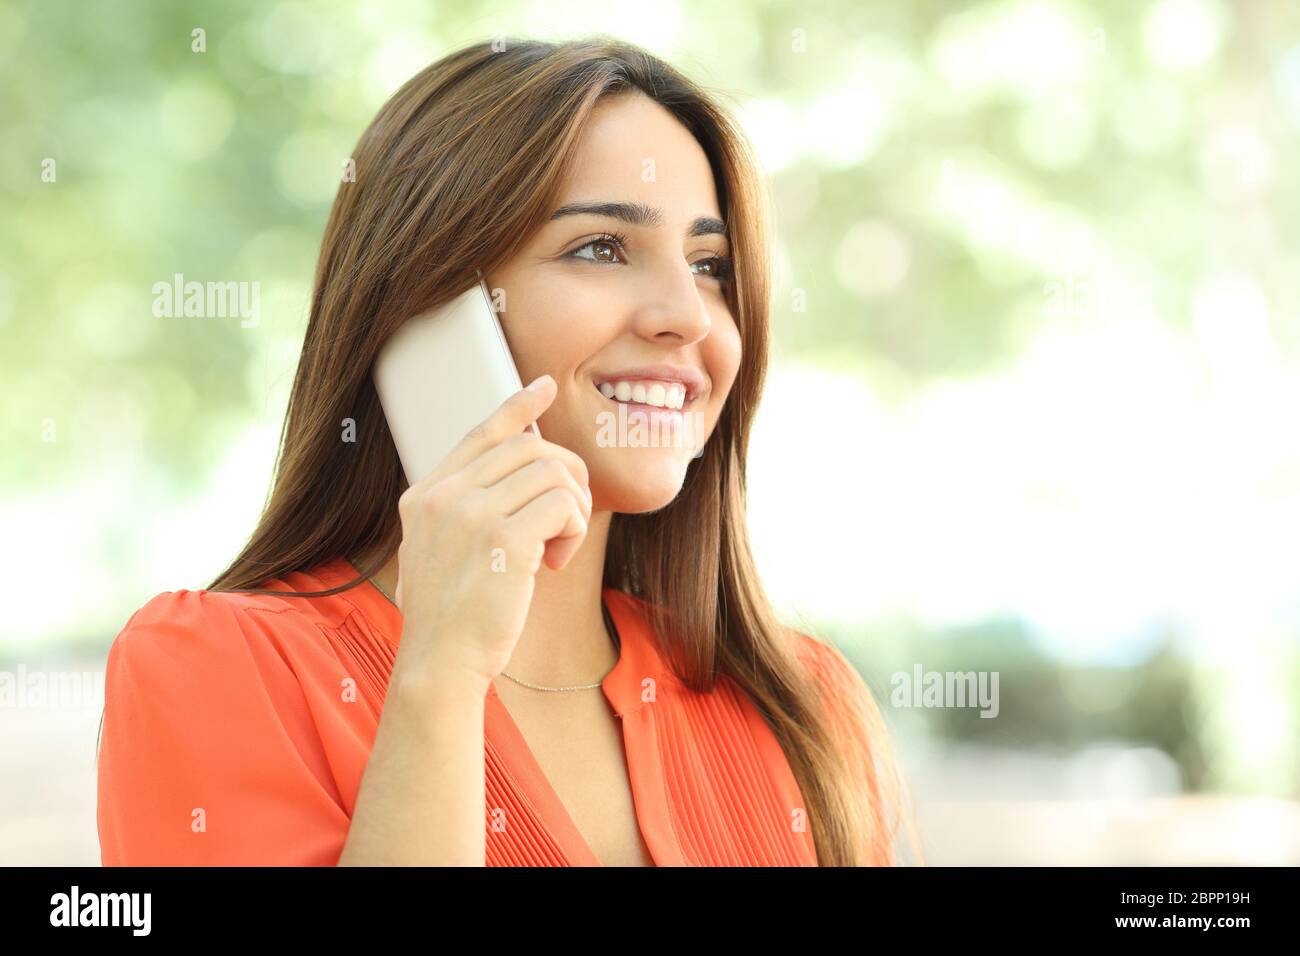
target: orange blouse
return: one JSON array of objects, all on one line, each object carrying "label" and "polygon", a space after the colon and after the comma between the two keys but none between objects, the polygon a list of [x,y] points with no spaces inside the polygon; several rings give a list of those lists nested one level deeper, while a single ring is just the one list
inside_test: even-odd
[{"label": "orange blouse", "polygon": [[[326,598],[296,598],[198,590],[162,592],[133,615],[111,646],[106,664],[105,709],[98,763],[97,823],[104,866],[335,865],[342,851],[362,776],[374,740],[402,629],[401,612],[370,583]],[[663,660],[641,600],[609,587],[603,593],[620,638],[620,657],[600,687],[621,721],[637,824],[657,866],[817,865],[811,828],[804,825],[803,799],[780,745],[748,696],[725,676],[705,695],[685,688]],[[487,812],[486,863],[495,866],[599,865],[491,684],[485,702],[486,807],[503,810],[510,826],[494,828]],[[352,565],[340,556],[311,571],[267,582],[275,590],[324,590],[357,577]],[[800,635],[825,666],[849,667],[834,647]],[[644,679],[654,679],[654,700],[642,700]]]}]

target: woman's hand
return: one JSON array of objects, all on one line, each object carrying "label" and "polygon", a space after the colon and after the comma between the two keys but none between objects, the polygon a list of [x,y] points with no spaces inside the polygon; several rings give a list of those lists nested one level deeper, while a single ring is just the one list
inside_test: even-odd
[{"label": "woman's hand", "polygon": [[542,560],[555,571],[565,566],[584,541],[592,508],[586,465],[579,456],[524,429],[549,407],[558,389],[552,377],[545,375],[512,396],[461,441],[433,471],[402,494],[398,504],[403,533],[395,598],[405,618],[397,663],[405,675],[435,676],[441,668],[460,668],[490,680],[505,668],[522,632]]}]

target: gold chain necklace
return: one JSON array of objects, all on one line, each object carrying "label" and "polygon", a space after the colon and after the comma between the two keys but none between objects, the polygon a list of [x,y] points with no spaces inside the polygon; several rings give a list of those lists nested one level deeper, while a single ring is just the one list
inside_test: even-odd
[{"label": "gold chain necklace", "polygon": [[[531,689],[550,692],[563,692],[597,688],[602,686],[603,680],[590,684],[565,687],[546,687],[530,683],[514,677],[503,670],[502,675],[514,682]],[[602,598],[602,613],[608,634],[614,643],[615,647],[621,651],[621,642],[615,625],[605,603]],[[397,607],[395,599],[373,577],[368,579],[383,596]]]}]

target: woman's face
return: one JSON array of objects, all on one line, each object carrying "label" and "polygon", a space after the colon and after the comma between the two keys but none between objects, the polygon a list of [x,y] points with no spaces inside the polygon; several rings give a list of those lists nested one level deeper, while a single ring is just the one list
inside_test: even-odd
[{"label": "woman's face", "polygon": [[[641,93],[607,97],[598,104],[580,144],[578,162],[555,215],[505,265],[485,277],[491,290],[505,290],[501,324],[524,383],[548,372],[558,383],[557,397],[537,423],[543,437],[581,455],[588,467],[594,508],[629,513],[651,511],[669,504],[680,490],[690,461],[714,428],[740,365],[741,337],[725,298],[725,259],[730,255],[708,157],[690,133],[665,109]],[[574,204],[617,204],[625,214],[572,210]],[[646,407],[659,401],[668,407],[651,411]]]}]

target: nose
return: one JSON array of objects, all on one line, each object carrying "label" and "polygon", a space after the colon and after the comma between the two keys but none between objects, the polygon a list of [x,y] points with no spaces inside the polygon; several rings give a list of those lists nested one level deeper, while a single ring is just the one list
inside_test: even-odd
[{"label": "nose", "polygon": [[647,272],[643,297],[634,317],[633,328],[638,335],[651,341],[670,342],[677,345],[690,344],[703,339],[713,327],[707,301],[701,294],[698,276],[691,270],[691,264],[680,258]]}]

